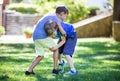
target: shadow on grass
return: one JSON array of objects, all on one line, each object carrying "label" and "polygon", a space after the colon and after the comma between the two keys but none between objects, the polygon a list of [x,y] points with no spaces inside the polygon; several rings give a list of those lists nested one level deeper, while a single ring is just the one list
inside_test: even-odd
[{"label": "shadow on grass", "polygon": [[88,48],[90,53],[99,54],[111,54],[109,53],[116,54],[120,54],[120,43],[119,42],[115,43],[105,42],[86,42],[84,43],[78,43],[78,47],[87,47]]},{"label": "shadow on grass", "polygon": [[106,60],[106,57],[109,61],[111,59],[112,60],[116,60],[120,61],[120,43],[119,42],[115,43],[105,42],[84,42],[86,43],[81,42],[83,43],[78,43],[78,45],[77,46],[81,48],[77,50],[76,51],[77,55],[76,53],[75,57],[82,58],[88,58],[97,57],[101,57],[102,58],[103,56],[103,60],[105,58]]},{"label": "shadow on grass", "polygon": [[5,74],[1,74],[3,75],[0,75],[0,81],[9,81],[9,76]]},{"label": "shadow on grass", "polygon": [[97,70],[95,71],[89,71],[84,73],[80,73],[80,76],[82,80],[80,81],[119,81],[120,77],[119,72],[117,71],[113,71],[101,70]]},{"label": "shadow on grass", "polygon": [[19,58],[18,60],[18,57],[0,57],[0,62],[1,64],[5,62],[5,63],[8,62],[13,62],[17,64],[17,63],[21,63],[30,62],[30,60],[29,60],[26,58],[27,59],[23,58]]},{"label": "shadow on grass", "polygon": [[0,46],[0,54],[14,54],[25,53],[23,54],[28,53],[34,53],[34,44],[0,44],[1,48]]},{"label": "shadow on grass", "polygon": [[37,80],[35,81],[48,81],[48,79],[41,76],[37,74],[36,76]]}]

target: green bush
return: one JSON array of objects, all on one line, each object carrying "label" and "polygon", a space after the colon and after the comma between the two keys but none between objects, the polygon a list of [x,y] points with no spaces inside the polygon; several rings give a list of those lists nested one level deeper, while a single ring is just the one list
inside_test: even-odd
[{"label": "green bush", "polygon": [[17,10],[15,11],[20,12],[24,14],[33,14],[38,13],[36,9],[37,9],[37,6],[33,5],[28,4],[30,5],[26,4],[18,3],[20,4],[10,4],[7,8],[7,9],[12,10]]},{"label": "green bush", "polygon": [[37,8],[37,12],[41,13],[40,14],[53,13],[55,12],[55,9],[58,4],[55,2],[47,2],[45,3],[44,3],[38,6],[40,7]]},{"label": "green bush", "polygon": [[69,14],[68,19],[67,21],[71,23],[73,23],[81,20],[85,18],[86,18],[89,13],[89,11],[87,7],[85,5],[85,1],[83,0],[79,0],[81,1],[77,0],[79,1],[75,0],[77,1],[75,2],[71,0],[71,2],[69,2],[69,4],[67,6],[69,10]]},{"label": "green bush", "polygon": [[99,10],[100,10],[100,8],[95,6],[90,6],[92,7],[88,7],[89,12],[90,11],[89,15],[96,15],[96,11]]},{"label": "green bush", "polygon": [[[37,5],[40,5],[38,9],[37,10],[38,12],[44,14],[50,12],[55,12],[55,8],[59,5],[61,5],[61,4],[66,6],[69,10],[69,14],[67,19],[66,22],[73,23],[83,19],[88,16],[89,12],[88,8],[86,7],[85,6],[85,1],[83,0],[76,0],[76,2],[72,0],[67,0],[55,1],[53,0],[52,2],[52,0],[49,2],[38,2]],[[42,5],[40,4],[42,3]]]},{"label": "green bush", "polygon": [[[69,10],[69,14],[67,19],[66,22],[73,23],[83,19],[87,17],[89,13],[88,7],[87,9],[85,6],[85,1],[83,0],[74,0],[76,1],[72,0],[33,0],[35,1],[31,0],[32,4],[34,4],[34,5],[18,4],[12,4],[8,6],[8,9],[13,10],[17,10],[15,11],[20,12],[26,14],[30,13],[28,14],[40,13],[42,15],[46,14],[50,12],[54,13],[55,12],[55,8],[59,5],[61,5],[61,4],[66,6]],[[38,6],[33,6],[36,5]]]}]

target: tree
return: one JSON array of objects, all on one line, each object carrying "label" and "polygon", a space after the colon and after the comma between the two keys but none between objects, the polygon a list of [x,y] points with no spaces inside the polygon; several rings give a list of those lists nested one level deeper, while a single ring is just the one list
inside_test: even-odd
[{"label": "tree", "polygon": [[113,17],[113,29],[112,27],[113,38],[118,41],[120,41],[120,0],[114,0],[114,4]]},{"label": "tree", "polygon": [[120,21],[120,0],[114,0],[114,4],[113,17],[113,21]]}]

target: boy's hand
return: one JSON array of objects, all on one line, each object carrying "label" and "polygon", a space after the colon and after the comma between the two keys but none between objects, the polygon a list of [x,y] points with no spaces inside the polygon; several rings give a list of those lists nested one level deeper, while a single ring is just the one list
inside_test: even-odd
[{"label": "boy's hand", "polygon": [[62,41],[54,47],[50,48],[49,48],[53,53],[55,51],[65,43],[66,38],[63,34],[63,36],[61,36],[61,39]]},{"label": "boy's hand", "polygon": [[66,36],[64,35],[62,36],[61,37],[62,42],[63,41],[66,40]]}]

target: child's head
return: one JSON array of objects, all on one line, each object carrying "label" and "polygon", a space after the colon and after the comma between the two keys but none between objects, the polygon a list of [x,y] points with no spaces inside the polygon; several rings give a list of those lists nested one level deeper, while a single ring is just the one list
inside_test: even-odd
[{"label": "child's head", "polygon": [[63,20],[65,20],[68,14],[69,13],[67,8],[64,6],[58,6],[56,9],[56,13],[58,17],[59,18]]},{"label": "child's head", "polygon": [[47,36],[51,37],[55,37],[54,36],[56,33],[57,27],[57,23],[56,22],[52,20],[48,20],[45,24],[44,27],[45,31],[47,35]]}]

